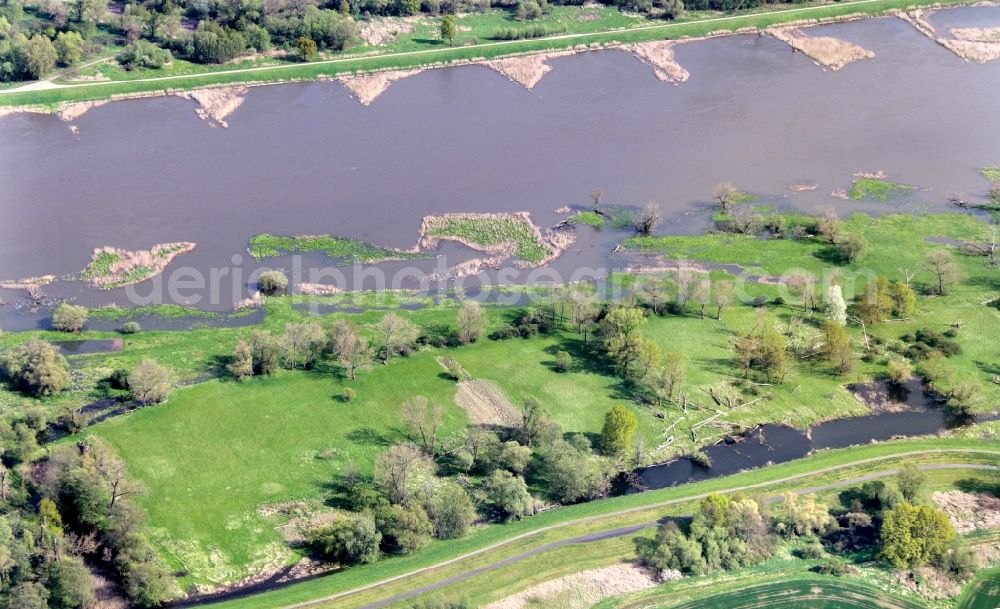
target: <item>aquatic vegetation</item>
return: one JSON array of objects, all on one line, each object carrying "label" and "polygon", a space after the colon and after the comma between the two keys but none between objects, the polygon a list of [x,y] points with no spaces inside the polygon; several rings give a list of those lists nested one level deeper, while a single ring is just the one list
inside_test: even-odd
[{"label": "aquatic vegetation", "polygon": [[896,197],[915,190],[914,186],[889,181],[882,178],[876,178],[863,176],[857,178],[848,193],[849,197],[854,200],[872,200],[885,201],[892,197]]},{"label": "aquatic vegetation", "polygon": [[427,258],[424,254],[382,247],[363,241],[327,235],[280,236],[268,234],[258,234],[251,239],[248,251],[256,260],[293,253],[312,252],[324,252],[328,257],[348,259],[355,261],[368,263],[392,260]]},{"label": "aquatic vegetation", "polygon": [[194,249],[196,244],[188,242],[178,242],[176,243],[158,244],[147,250],[132,251],[106,246],[94,250],[91,261],[81,274],[82,278],[90,282],[92,286],[102,289],[112,289],[145,281],[161,273],[173,259]]},{"label": "aquatic vegetation", "polygon": [[560,254],[566,248],[552,239],[553,235],[543,236],[526,211],[512,214],[450,214],[425,217],[422,224],[420,247],[433,248],[440,239],[457,241],[477,250],[494,254],[506,254],[533,265],[540,265]]},{"label": "aquatic vegetation", "polygon": [[985,178],[993,182],[1000,182],[1000,166],[987,166],[979,169],[979,173]]},{"label": "aquatic vegetation", "polygon": [[580,211],[570,219],[570,222],[577,226],[582,224],[591,226],[595,228],[603,228],[606,222],[605,217],[598,213],[593,211]]}]

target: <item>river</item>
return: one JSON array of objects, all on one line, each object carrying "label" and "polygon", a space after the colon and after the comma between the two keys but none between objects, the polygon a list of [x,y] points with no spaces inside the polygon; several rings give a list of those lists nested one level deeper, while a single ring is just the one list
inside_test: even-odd
[{"label": "river", "polygon": [[[247,240],[256,233],[330,233],[396,247],[413,246],[423,214],[462,211],[530,211],[539,226],[550,226],[564,217],[554,211],[564,205],[587,205],[594,187],[606,189],[606,203],[640,206],[654,200],[666,210],[663,233],[701,233],[711,224],[710,193],[716,182],[730,181],[777,207],[814,211],[818,205],[835,205],[841,213],[945,210],[947,193],[958,191],[980,198],[989,186],[975,170],[1000,163],[1000,62],[982,65],[966,62],[894,17],[819,26],[806,33],[840,37],[874,51],[877,57],[829,72],[770,36],[742,35],[686,43],[675,47],[677,59],[692,75],[677,87],[658,81],[650,68],[622,50],[593,51],[553,60],[552,71],[530,92],[481,65],[434,69],[395,83],[368,108],[357,103],[338,82],[320,82],[254,87],[223,129],[198,119],[189,100],[164,97],[115,102],[92,110],[68,125],[55,116],[24,114],[0,117],[0,279],[79,273],[95,247],[107,245],[140,250],[161,242],[194,241],[198,248],[176,260],[167,272],[186,266],[205,274],[212,268],[231,267],[244,273],[237,281],[225,280],[214,297],[202,288],[163,294],[157,300],[223,311],[251,293],[250,270],[261,266],[246,255]],[[563,277],[579,267],[614,268],[613,246],[626,234],[582,228],[577,245],[550,266]],[[831,196],[833,189],[849,188],[854,172],[884,170],[893,180],[916,185],[920,190],[888,203],[844,201]],[[53,298],[72,298],[86,305],[135,304],[122,289],[100,292],[79,281],[58,281],[44,290]],[[1000,25],[1000,7],[945,10],[932,18],[937,26]],[[462,246],[445,245],[449,264],[476,255]],[[790,192],[787,185],[806,180],[820,184],[814,192]],[[20,292],[0,290],[0,298],[11,304],[24,297]],[[0,306],[0,325],[21,312]],[[267,265],[290,266],[289,257],[264,261]],[[320,256],[308,256],[305,264],[329,264]],[[151,293],[151,282],[136,287],[139,294]],[[431,269],[439,261],[422,261],[415,266]],[[383,266],[389,273],[405,265],[396,263]],[[523,271],[512,282],[529,280]]]}]

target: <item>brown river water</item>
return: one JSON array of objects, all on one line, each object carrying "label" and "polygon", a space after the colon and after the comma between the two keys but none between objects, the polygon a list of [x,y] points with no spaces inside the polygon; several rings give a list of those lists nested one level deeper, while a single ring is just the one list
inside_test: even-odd
[{"label": "brown river water", "polygon": [[[565,205],[587,205],[594,187],[606,189],[605,203],[640,206],[654,200],[667,212],[660,233],[699,233],[711,225],[710,191],[717,182],[730,181],[777,207],[814,211],[819,205],[834,205],[841,213],[946,210],[946,194],[957,190],[977,201],[989,187],[975,169],[1000,162],[1000,63],[969,64],[895,17],[820,26],[806,33],[841,37],[875,52],[876,57],[829,72],[776,39],[746,34],[675,46],[676,58],[692,75],[677,87],[657,80],[649,66],[618,50],[588,52],[551,61],[553,70],[530,92],[481,65],[435,69],[395,83],[368,108],[357,103],[338,82],[317,82],[251,88],[244,103],[227,120],[229,128],[213,128],[195,115],[191,101],[169,96],[118,102],[91,110],[69,126],[54,116],[23,114],[0,118],[0,279],[80,272],[99,245],[144,249],[161,242],[194,241],[198,249],[175,260],[167,273],[186,266],[207,276],[210,268],[235,267],[243,277],[223,280],[217,295],[201,288],[161,294],[159,300],[223,311],[252,292],[250,273],[261,266],[246,255],[247,240],[256,233],[329,233],[397,247],[413,246],[424,214],[463,211],[493,212],[527,210],[543,228],[564,218],[554,210]],[[614,268],[613,246],[628,233],[582,227],[577,245],[550,266],[562,279],[577,267]],[[849,188],[855,171],[877,171],[920,189],[888,203],[842,201],[830,191]],[[48,295],[92,305],[131,303],[124,289],[100,292],[78,281],[60,281],[45,288]],[[1000,25],[1000,7],[952,9],[932,17],[937,28]],[[15,315],[20,293],[0,290],[0,326]],[[477,255],[459,245],[444,245],[448,265]],[[408,265],[432,270],[440,261],[383,264],[388,273]],[[808,180],[820,184],[816,191],[792,193],[787,185]],[[304,265],[331,264],[324,256],[310,255]],[[266,265],[290,268],[290,258],[265,260]],[[507,281],[542,281],[522,271]],[[151,294],[152,281],[135,288],[139,295]],[[349,278],[348,287],[375,287]]]}]

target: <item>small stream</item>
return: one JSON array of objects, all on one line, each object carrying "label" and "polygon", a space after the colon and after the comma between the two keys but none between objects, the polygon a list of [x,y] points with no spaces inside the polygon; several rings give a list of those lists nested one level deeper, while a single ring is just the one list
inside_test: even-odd
[{"label": "small stream", "polygon": [[[889,393],[894,407],[889,411],[826,421],[804,430],[776,424],[762,424],[740,438],[731,438],[702,450],[712,464],[708,468],[689,457],[681,457],[666,463],[650,466],[637,471],[637,481],[624,492],[631,493],[705,480],[802,458],[817,450],[841,448],[900,438],[930,435],[968,423],[951,417],[940,405],[939,397],[923,387],[919,379],[914,378],[898,389],[889,389],[888,383],[882,382],[853,387],[854,391]],[[1000,419],[1000,412],[977,417],[977,421]]]}]

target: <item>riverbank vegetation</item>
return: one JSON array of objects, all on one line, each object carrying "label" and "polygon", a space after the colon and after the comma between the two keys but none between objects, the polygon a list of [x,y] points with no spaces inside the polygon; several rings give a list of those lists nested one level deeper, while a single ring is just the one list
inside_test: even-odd
[{"label": "riverbank vegetation", "polygon": [[81,277],[95,287],[102,289],[112,289],[142,282],[160,273],[176,257],[192,251],[195,247],[195,243],[180,242],[176,243],[157,244],[148,250],[131,251],[107,246],[94,250],[91,261],[83,271]]},{"label": "riverbank vegetation", "polygon": [[[518,18],[518,5],[489,10],[484,14],[465,14],[470,7],[437,7],[438,12],[463,11],[457,18],[454,45],[443,45],[438,32],[440,28],[431,6],[425,2],[428,15],[411,23],[405,18],[380,24],[378,16],[370,28],[361,8],[346,2],[346,16],[337,8],[281,8],[275,13],[237,8],[205,13],[199,10],[181,19],[182,27],[170,39],[162,29],[174,19],[151,10],[135,35],[150,38],[145,43],[172,47],[179,56],[197,60],[211,60],[255,50],[259,52],[231,65],[203,65],[177,60],[165,63],[165,57],[151,63],[163,67],[145,71],[108,68],[108,62],[81,69],[78,81],[70,73],[51,88],[0,93],[0,106],[52,107],[65,102],[101,99],[124,95],[220,85],[311,79],[375,70],[416,68],[457,61],[484,60],[519,53],[567,49],[580,45],[603,45],[700,36],[713,32],[752,28],[763,29],[780,23],[810,18],[826,19],[855,14],[878,14],[925,3],[921,0],[882,0],[876,3],[809,4],[763,4],[755,7],[722,5],[692,6],[678,13],[679,5],[622,8],[647,12],[650,16],[631,16],[609,7],[547,6],[533,22],[566,30],[566,34],[510,41],[485,42],[496,32],[530,21],[533,8]],[[382,44],[353,46],[348,55],[322,55],[314,62],[298,63],[298,40],[313,37],[318,49],[336,50],[343,42],[344,32],[364,38],[367,31],[389,33],[368,36]],[[112,40],[101,53],[108,54],[130,44],[127,32],[114,24],[103,23],[95,28]],[[47,46],[48,33],[78,26],[72,17],[38,34],[37,47]],[[35,11],[30,19],[16,27],[32,33],[46,20],[44,11]],[[124,57],[150,57],[147,52],[127,52]],[[134,24],[132,14],[118,19]],[[269,45],[281,48],[260,52]],[[27,44],[21,34],[16,44]],[[90,82],[112,79],[123,82]],[[374,49],[382,55],[366,55]]]},{"label": "riverbank vegetation", "polygon": [[513,257],[528,264],[536,266],[558,255],[562,250],[553,246],[553,240],[545,238],[526,212],[512,214],[469,214],[459,213],[425,217],[422,221],[420,243],[422,247],[435,247],[439,240],[450,240],[459,242],[479,251]]},{"label": "riverbank vegetation", "polygon": [[[100,438],[129,466],[129,477],[148,489],[134,499],[150,516],[150,541],[183,583],[216,586],[284,567],[305,555],[339,564],[422,553],[439,539],[607,495],[615,472],[687,453],[766,421],[805,427],[820,420],[868,412],[846,387],[849,383],[906,377],[907,368],[924,377],[945,405],[961,416],[992,410],[1000,390],[994,378],[996,270],[986,257],[929,238],[984,241],[991,227],[973,216],[957,214],[838,218],[825,212],[817,217],[783,215],[769,221],[766,238],[724,231],[696,237],[635,237],[625,245],[648,256],[743,265],[743,271],[688,268],[615,278],[625,289],[622,300],[611,302],[586,284],[546,292],[530,307],[505,308],[447,301],[416,310],[333,313],[316,319],[294,306],[305,297],[268,297],[264,322],[254,327],[128,334],[121,352],[70,357],[66,365],[43,345],[59,335],[47,332],[6,333],[2,338],[8,384],[0,394],[6,423],[5,464],[14,468],[45,455],[38,445],[67,433]],[[847,237],[865,239],[870,251],[865,260],[843,256],[839,247]],[[39,390],[38,379],[57,379],[57,386]],[[454,499],[445,506],[434,501],[439,491]],[[83,329],[82,338],[112,336]],[[318,301],[347,302],[346,294]],[[89,419],[110,419],[86,428]]]}]

